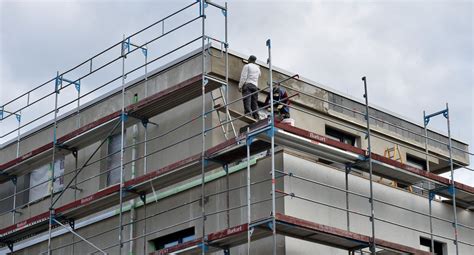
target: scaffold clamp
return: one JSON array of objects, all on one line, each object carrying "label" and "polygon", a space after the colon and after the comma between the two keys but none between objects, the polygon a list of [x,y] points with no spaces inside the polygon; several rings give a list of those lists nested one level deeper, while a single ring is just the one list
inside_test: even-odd
[{"label": "scaffold clamp", "polygon": [[146,204],[146,193],[143,192],[139,194],[139,197],[141,201],[142,201],[145,206]]},{"label": "scaffold clamp", "polygon": [[352,170],[352,164],[349,163],[345,165],[345,169],[346,173],[350,173]]},{"label": "scaffold clamp", "polygon": [[78,81],[74,83],[76,89],[78,93],[80,92],[81,84],[80,85],[80,80],[78,80]]},{"label": "scaffold clamp", "polygon": [[74,219],[70,219],[68,221],[69,225],[73,231],[74,229],[75,231],[75,220]]},{"label": "scaffold clamp", "polygon": [[204,252],[207,252],[209,250],[208,245],[207,246],[204,242],[205,239],[203,237],[203,242],[202,242],[199,244],[200,248],[204,250]]},{"label": "scaffold clamp", "polygon": [[429,123],[430,119],[429,117],[424,117],[424,124],[426,127]]},{"label": "scaffold clamp", "polygon": [[141,121],[142,125],[146,128],[149,122],[149,119],[147,118],[143,118],[145,119],[141,119]]},{"label": "scaffold clamp", "polygon": [[10,252],[13,252],[14,247],[14,243],[10,241],[6,243],[8,248],[9,248]]},{"label": "scaffold clamp", "polygon": [[18,184],[17,183],[17,176],[12,176],[10,180],[11,180],[14,185]]},{"label": "scaffold clamp", "polygon": [[447,109],[443,112],[443,116],[446,118],[450,117],[449,116],[449,112]]},{"label": "scaffold clamp", "polygon": [[265,132],[268,137],[272,137],[274,136],[274,132],[275,128],[273,124],[272,125],[272,126]]},{"label": "scaffold clamp", "polygon": [[448,188],[448,191],[450,195],[454,195],[455,193],[455,187],[453,183],[452,186],[451,184]]},{"label": "scaffold clamp", "polygon": [[120,116],[120,120],[124,122],[127,121],[128,117],[128,114],[126,112],[122,112]]},{"label": "scaffold clamp", "polygon": [[59,87],[62,86],[62,76],[59,75],[59,71],[55,79],[55,93],[59,93]]},{"label": "scaffold clamp", "polygon": [[273,230],[273,222],[271,221],[270,220],[267,224],[268,228],[272,230]]},{"label": "scaffold clamp", "polygon": [[122,42],[122,51],[121,53],[122,57],[126,57],[126,53],[127,55],[130,51],[130,37],[129,37],[123,41]]},{"label": "scaffold clamp", "polygon": [[432,201],[433,200],[435,196],[435,192],[431,191],[429,193],[429,200]]},{"label": "scaffold clamp", "polygon": [[249,135],[251,136],[247,136],[246,140],[247,146],[251,146],[252,143],[255,138],[255,136],[253,135]]}]

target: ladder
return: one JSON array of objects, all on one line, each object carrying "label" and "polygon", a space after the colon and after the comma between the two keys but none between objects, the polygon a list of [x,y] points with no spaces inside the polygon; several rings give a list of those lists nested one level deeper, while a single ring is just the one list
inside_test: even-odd
[{"label": "ladder", "polygon": [[[397,143],[394,147],[388,148],[384,151],[384,157],[386,157],[392,159],[401,163],[404,163],[402,158],[398,144]],[[396,181],[392,181],[392,186],[394,187],[398,187],[398,183]],[[413,192],[413,188],[412,186],[408,186],[407,189],[408,191]]]},{"label": "ladder", "polygon": [[[219,122],[219,124],[223,132],[225,139],[229,139],[229,135],[230,131],[228,127],[230,124],[230,128],[235,138],[237,136],[233,121],[232,120],[228,107],[227,106],[224,111],[217,110],[216,111]],[[216,107],[225,107],[227,104],[226,100],[224,96],[225,92],[223,87],[227,85],[223,85],[217,89],[218,93],[217,95],[213,95],[215,90],[210,93],[211,94],[212,102],[212,109],[216,109]]]},{"label": "ladder", "polygon": [[402,160],[401,155],[398,144],[397,146],[396,144],[394,147],[388,148],[384,151],[384,157],[386,157],[400,162],[403,163],[403,158]]}]

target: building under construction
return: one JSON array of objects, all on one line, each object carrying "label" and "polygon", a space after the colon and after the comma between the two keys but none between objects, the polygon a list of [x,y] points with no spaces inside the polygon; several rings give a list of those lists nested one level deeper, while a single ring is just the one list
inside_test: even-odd
[{"label": "building under construction", "polygon": [[[449,107],[434,113],[420,114],[420,125],[390,112],[369,104],[368,79],[361,79],[361,101],[284,70],[272,67],[271,40],[267,40],[268,62],[257,62],[262,71],[257,92],[261,101],[268,96],[276,105],[271,92],[277,84],[289,93],[292,123],[278,121],[271,113],[258,120],[243,111],[241,94],[237,86],[247,56],[230,50],[227,38],[227,6],[204,0],[198,0],[122,40],[82,63],[2,105],[0,109],[2,124],[15,122],[15,127],[2,129],[0,155],[0,254],[319,254],[474,254],[474,188],[453,180],[453,170],[469,167],[469,148],[465,142],[452,139],[449,130]],[[154,45],[160,45],[161,40],[191,25],[197,25],[199,36],[175,43],[172,49],[153,52]],[[431,118],[443,118],[448,122],[446,135],[428,129]],[[223,38],[206,34],[206,22],[222,22]],[[209,11],[219,11],[220,19],[210,21]],[[117,66],[117,76],[103,71],[111,66]],[[174,59],[156,67],[152,66],[171,55]],[[186,21],[174,24],[175,17],[184,14]],[[94,76],[92,90],[85,90],[84,86]],[[268,104],[259,112],[273,111],[274,104]],[[451,178],[443,178],[439,174],[451,172]]]}]

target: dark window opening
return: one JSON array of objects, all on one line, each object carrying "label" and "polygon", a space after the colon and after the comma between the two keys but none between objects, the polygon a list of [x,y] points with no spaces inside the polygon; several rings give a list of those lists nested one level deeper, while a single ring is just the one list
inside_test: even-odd
[{"label": "dark window opening", "polygon": [[324,164],[330,165],[334,163],[335,162],[331,161],[321,158],[320,159],[319,157],[318,162],[320,162]]},{"label": "dark window opening", "polygon": [[443,255],[447,254],[445,252],[444,253],[446,244],[438,241],[434,240],[434,251],[431,250],[431,239],[429,238],[421,237],[420,235],[420,248],[425,251],[433,252],[436,255]]},{"label": "dark window opening", "polygon": [[397,181],[397,186],[398,188],[407,189],[408,190],[410,186],[402,183],[398,183]]},{"label": "dark window opening", "polygon": [[356,136],[353,135],[343,131],[338,130],[328,126],[326,126],[326,136],[328,136],[330,138],[341,142],[347,144],[354,146],[356,146]]},{"label": "dark window opening", "polygon": [[151,242],[152,242],[156,250],[158,250],[170,247],[190,241],[195,239],[195,231],[194,227],[191,227],[186,229],[163,236],[150,241]]},{"label": "dark window opening", "polygon": [[121,153],[120,155],[121,147],[121,136],[122,135],[119,134],[109,137],[108,142],[107,152],[109,155],[107,158],[107,179],[106,184],[107,186],[115,184],[120,182],[120,163]]},{"label": "dark window opening", "polygon": [[406,154],[407,161],[407,165],[408,165],[424,170],[426,170],[426,160],[413,156],[409,154]]}]

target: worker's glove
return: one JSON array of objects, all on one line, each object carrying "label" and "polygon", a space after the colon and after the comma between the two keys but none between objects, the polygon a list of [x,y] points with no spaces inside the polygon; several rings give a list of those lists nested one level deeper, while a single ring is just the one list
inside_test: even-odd
[{"label": "worker's glove", "polygon": [[271,108],[270,107],[266,109],[268,110],[266,111],[271,112]]},{"label": "worker's glove", "polygon": [[276,109],[281,110],[283,107],[283,105],[280,105],[276,107],[278,108]]}]

